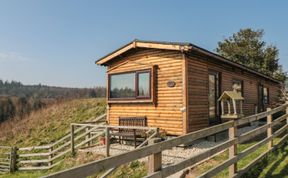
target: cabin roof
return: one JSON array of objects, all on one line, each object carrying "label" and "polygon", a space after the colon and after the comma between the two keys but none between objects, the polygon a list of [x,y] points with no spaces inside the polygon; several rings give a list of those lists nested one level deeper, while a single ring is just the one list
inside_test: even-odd
[{"label": "cabin roof", "polygon": [[224,91],[222,95],[219,97],[218,101],[222,100],[223,99],[229,99],[240,100],[244,100],[244,98],[242,97],[240,92],[234,91]]},{"label": "cabin roof", "polygon": [[257,75],[278,83],[282,83],[280,81],[253,69],[238,63],[232,61],[222,56],[207,50],[191,43],[183,42],[169,42],[151,41],[147,41],[135,39],[131,42],[117,49],[103,57],[97,60],[95,63],[99,65],[107,66],[109,62],[115,58],[116,57],[132,49],[139,48],[161,49],[179,51],[188,53],[192,51],[196,51],[211,57],[222,62],[233,66]]}]

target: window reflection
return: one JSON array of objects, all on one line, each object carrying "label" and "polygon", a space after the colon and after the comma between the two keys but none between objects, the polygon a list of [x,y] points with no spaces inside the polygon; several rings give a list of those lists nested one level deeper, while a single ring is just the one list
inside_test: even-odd
[{"label": "window reflection", "polygon": [[124,74],[121,74],[111,75],[110,80],[110,98],[131,98],[135,97],[135,73],[128,73]]},{"label": "window reflection", "polygon": [[149,97],[150,95],[150,73],[146,72],[144,73],[139,73],[138,76],[138,96],[141,97]]}]

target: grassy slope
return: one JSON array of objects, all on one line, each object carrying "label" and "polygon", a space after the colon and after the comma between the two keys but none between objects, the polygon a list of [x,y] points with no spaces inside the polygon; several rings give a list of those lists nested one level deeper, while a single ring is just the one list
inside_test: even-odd
[{"label": "grassy slope", "polygon": [[[106,104],[104,100],[100,99],[86,99],[84,100],[77,100],[69,101],[51,106],[47,108],[33,113],[28,117],[21,120],[16,119],[4,122],[0,126],[0,145],[16,145],[17,147],[21,147],[41,145],[45,145],[54,141],[60,138],[68,133],[70,127],[70,123],[75,122],[87,121],[87,120],[95,118],[100,115],[104,113]],[[74,158],[67,156],[68,161],[63,162],[63,163],[51,170],[47,171],[20,172],[10,175],[5,175],[1,177],[38,177],[41,175],[46,174],[64,169],[68,167],[72,167],[83,163],[89,161],[94,160],[97,155],[79,155],[78,157]]]},{"label": "grassy slope", "polygon": [[13,119],[0,124],[0,145],[15,145],[19,147],[25,146],[29,146],[44,145],[53,142],[59,138],[63,136],[68,132],[70,127],[70,123],[74,122],[78,122],[85,121],[88,119],[95,118],[103,113],[105,109],[105,104],[104,100],[100,99],[87,99],[83,100],[74,100],[61,103],[53,105],[47,108],[34,112],[28,117],[21,120]]}]

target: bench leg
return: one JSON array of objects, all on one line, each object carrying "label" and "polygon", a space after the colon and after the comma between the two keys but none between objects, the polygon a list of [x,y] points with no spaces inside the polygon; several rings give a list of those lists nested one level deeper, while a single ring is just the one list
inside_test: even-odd
[{"label": "bench leg", "polygon": [[136,148],[137,147],[136,138],[136,130],[134,128],[133,132],[134,140],[134,147]]}]

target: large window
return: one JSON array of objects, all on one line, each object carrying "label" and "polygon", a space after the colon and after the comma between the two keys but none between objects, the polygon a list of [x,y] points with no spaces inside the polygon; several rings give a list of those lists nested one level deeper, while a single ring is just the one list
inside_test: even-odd
[{"label": "large window", "polygon": [[149,70],[144,70],[142,71],[137,71],[124,73],[114,74],[110,74],[109,77],[109,99],[150,99],[151,97],[151,71]]}]

